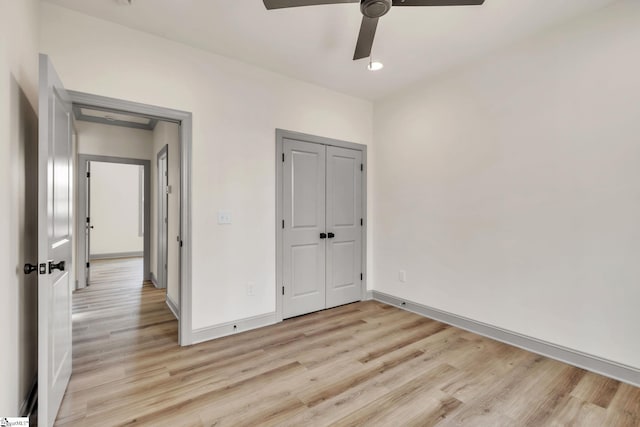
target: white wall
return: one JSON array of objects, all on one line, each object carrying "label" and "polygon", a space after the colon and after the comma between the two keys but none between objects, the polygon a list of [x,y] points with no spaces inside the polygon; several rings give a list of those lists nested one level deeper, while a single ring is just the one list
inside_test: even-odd
[{"label": "white wall", "polygon": [[[640,341],[638,336],[640,289],[640,78],[640,1],[624,0],[600,11],[560,27],[436,80],[427,81],[375,105],[376,182],[375,227],[375,289],[453,313],[639,368],[640,364]],[[407,270],[407,284],[398,282],[398,270]]]},{"label": "white wall", "polygon": [[83,121],[75,121],[78,137],[78,152],[82,154],[99,155],[117,157],[151,160],[152,156],[153,137],[151,131],[103,124]]},{"label": "white wall", "polygon": [[142,166],[137,165],[99,162],[91,161],[91,177],[90,196],[91,210],[90,215],[93,228],[91,232],[90,255],[106,256],[110,254],[133,253],[143,253],[144,247],[144,239],[140,233],[140,216],[141,212],[140,198],[143,191],[139,184],[139,173]]},{"label": "white wall", "polygon": [[[38,2],[34,0],[24,1],[0,0],[0,178],[4,185],[4,201],[0,210],[0,325],[0,341],[2,348],[0,355],[0,376],[2,383],[0,394],[0,415],[5,416],[17,416],[35,378],[37,369],[37,281],[35,275],[25,276],[22,271],[25,262],[37,263],[37,173],[37,141],[38,69]],[[28,189],[31,197],[24,197]]]},{"label": "white wall", "polygon": [[[372,140],[372,107],[370,103],[219,56],[93,18],[43,2],[41,49],[49,55],[67,87],[74,90],[193,112],[193,223],[193,328],[199,328],[275,311],[275,127],[367,144]],[[230,209],[234,214],[232,226],[217,226],[216,213],[218,209]],[[247,296],[246,283],[255,282],[255,296]]]},{"label": "white wall", "polygon": [[180,167],[179,126],[174,123],[160,121],[153,130],[153,157],[151,171],[152,178],[151,193],[151,270],[156,278],[157,276],[157,223],[158,219],[157,198],[157,154],[164,146],[168,146],[168,175],[171,192],[168,196],[168,236],[167,240],[168,248],[168,265],[167,294],[177,308],[179,305],[179,244],[176,237],[180,234],[179,228],[180,220]]}]

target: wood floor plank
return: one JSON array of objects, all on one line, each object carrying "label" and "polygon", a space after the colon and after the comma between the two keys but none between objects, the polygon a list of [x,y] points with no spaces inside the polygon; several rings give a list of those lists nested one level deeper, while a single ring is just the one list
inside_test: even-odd
[{"label": "wood floor plank", "polygon": [[442,393],[432,393],[433,389],[438,390],[438,384],[447,381],[447,378],[457,375],[458,370],[446,364],[442,364],[424,374],[419,376],[399,387],[394,389],[380,398],[359,409],[337,422],[335,426],[357,426],[371,424],[374,422],[384,425],[391,425],[399,419],[412,418],[404,416],[398,417],[397,411],[407,412],[407,403],[415,399],[420,399],[423,405],[425,401],[424,394],[429,393],[432,399],[445,398],[449,398]]},{"label": "wood floor plank", "polygon": [[607,409],[617,392],[620,385],[618,381],[595,374],[591,373],[587,373],[576,387],[571,393],[572,396],[586,402],[592,403],[605,409]]},{"label": "wood floor plank", "polygon": [[606,424],[607,414],[606,410],[599,406],[572,396],[569,396],[566,402],[559,406],[549,419],[549,426],[556,427],[573,426],[577,427],[584,426],[596,426],[617,425],[615,424]]},{"label": "wood floor plank", "polygon": [[286,320],[278,324],[187,347],[177,346],[177,323],[165,302],[165,291],[142,281],[142,259],[92,261],[92,285],[73,294],[73,374],[55,424],[61,426],[103,426],[128,425],[171,426],[436,426],[640,426],[640,389],[374,301],[365,301]]}]

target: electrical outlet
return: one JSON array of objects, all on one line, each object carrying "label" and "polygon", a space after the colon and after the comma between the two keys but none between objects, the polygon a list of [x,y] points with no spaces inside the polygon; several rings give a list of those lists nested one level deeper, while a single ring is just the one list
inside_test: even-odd
[{"label": "electrical outlet", "polygon": [[406,271],[404,270],[400,270],[398,274],[398,280],[402,283],[406,283]]},{"label": "electrical outlet", "polygon": [[220,210],[217,212],[217,216],[218,224],[231,224],[232,222],[232,216],[231,211],[225,210]]},{"label": "electrical outlet", "polygon": [[250,296],[254,296],[255,294],[255,283],[253,282],[248,282],[247,285],[247,295]]}]

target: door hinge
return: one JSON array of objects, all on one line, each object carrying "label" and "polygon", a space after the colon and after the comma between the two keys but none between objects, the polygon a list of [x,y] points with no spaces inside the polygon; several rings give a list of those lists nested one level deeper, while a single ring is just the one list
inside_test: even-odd
[{"label": "door hinge", "polygon": [[282,295],[285,295],[285,288],[283,285],[282,290]]},{"label": "door hinge", "polygon": [[282,229],[286,228],[285,227],[285,222],[283,218],[282,223]]},{"label": "door hinge", "polygon": [[86,175],[87,178],[90,178],[90,172],[87,172]]},{"label": "door hinge", "polygon": [[363,279],[363,275],[361,272],[360,277],[361,282]]},{"label": "door hinge", "polygon": [[362,227],[363,225],[363,219],[362,217],[360,221],[361,225]]},{"label": "door hinge", "polygon": [[88,261],[86,264],[86,268],[90,268],[90,264]]},{"label": "door hinge", "polygon": [[282,153],[282,160],[284,163],[285,159],[285,155],[286,154]]},{"label": "door hinge", "polygon": [[363,165],[362,162],[360,166],[362,167],[360,167],[361,171],[365,170],[363,169]]}]

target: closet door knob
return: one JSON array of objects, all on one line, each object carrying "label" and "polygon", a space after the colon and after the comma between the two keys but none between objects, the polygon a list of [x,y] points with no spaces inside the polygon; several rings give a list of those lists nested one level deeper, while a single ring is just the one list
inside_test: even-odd
[{"label": "closet door knob", "polygon": [[335,234],[331,232],[328,233],[328,238],[334,238],[335,236]]},{"label": "closet door knob", "polygon": [[327,235],[326,233],[320,233],[320,239],[324,239],[328,236]]}]

